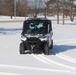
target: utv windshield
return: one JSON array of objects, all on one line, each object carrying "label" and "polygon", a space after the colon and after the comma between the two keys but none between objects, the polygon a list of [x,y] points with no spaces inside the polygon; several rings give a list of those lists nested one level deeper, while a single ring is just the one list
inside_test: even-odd
[{"label": "utv windshield", "polygon": [[43,21],[39,20],[41,21],[36,20],[38,21],[32,20],[34,21],[29,20],[27,21],[25,21],[23,29],[23,33],[26,34],[34,33],[35,34],[46,34],[48,31],[48,22],[47,21]]}]

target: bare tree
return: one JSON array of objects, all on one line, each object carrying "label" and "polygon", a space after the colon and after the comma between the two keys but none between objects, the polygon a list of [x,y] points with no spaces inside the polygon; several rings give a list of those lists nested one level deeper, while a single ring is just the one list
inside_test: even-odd
[{"label": "bare tree", "polygon": [[0,0],[0,16],[2,12],[1,8],[2,10],[2,0]]},{"label": "bare tree", "polygon": [[28,12],[28,4],[27,0],[18,0],[17,5],[17,15],[20,16],[27,16]]},{"label": "bare tree", "polygon": [[[59,6],[60,0],[48,0],[46,4],[47,8],[47,10],[51,11],[50,14],[58,14],[57,15],[57,24],[59,24]],[[55,12],[56,12],[57,13],[55,13]]]},{"label": "bare tree", "polygon": [[29,4],[30,10],[31,10],[30,13],[31,11],[30,15],[31,13],[34,17],[38,17],[36,16],[43,11],[44,0],[32,0],[30,3],[32,4]]},{"label": "bare tree", "polygon": [[[27,4],[27,0],[4,0],[4,7],[3,5],[4,10],[4,14],[7,15],[11,16],[12,19],[12,17],[17,15],[18,16],[26,16],[28,7],[27,6],[28,2]],[[15,4],[16,2],[16,6]]]},{"label": "bare tree", "polygon": [[4,10],[3,12],[4,8],[4,1],[2,0],[0,0],[0,15],[3,15],[4,14]]},{"label": "bare tree", "polygon": [[4,11],[6,15],[7,15],[11,16],[11,20],[14,14],[14,0],[4,0],[4,5],[5,11]]},{"label": "bare tree", "polygon": [[74,19],[74,15],[73,17],[74,13],[73,15],[74,10],[73,7],[74,9],[74,0],[69,0],[70,4],[70,20],[73,21]]},{"label": "bare tree", "polygon": [[[75,5],[74,5],[74,1],[76,1],[76,0],[48,0],[46,4],[48,10],[49,9],[49,12],[51,10],[52,11],[55,10],[53,7],[55,7],[55,5],[57,10],[55,11],[53,13],[57,12],[57,24],[59,24],[59,13],[62,13],[63,14],[63,24],[64,24],[64,17],[65,17],[65,15],[67,16],[67,15],[70,16],[70,19],[72,21],[74,20],[74,16],[75,16],[74,11],[75,11]],[[50,13],[52,14],[51,12]],[[52,10],[52,9],[54,9]]]}]

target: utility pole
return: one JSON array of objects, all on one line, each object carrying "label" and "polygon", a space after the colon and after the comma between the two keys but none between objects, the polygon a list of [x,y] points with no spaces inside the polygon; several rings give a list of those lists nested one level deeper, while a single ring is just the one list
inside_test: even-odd
[{"label": "utility pole", "polygon": [[14,0],[14,16],[16,20],[16,0]]}]

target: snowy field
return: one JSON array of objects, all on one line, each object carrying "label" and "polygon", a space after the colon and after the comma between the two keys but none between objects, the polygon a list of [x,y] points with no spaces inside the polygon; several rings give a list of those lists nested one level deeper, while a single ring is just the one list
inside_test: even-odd
[{"label": "snowy field", "polygon": [[64,25],[61,24],[61,22],[58,26],[55,21],[52,22],[53,28],[53,33],[54,47],[51,51],[50,49],[50,54],[48,55],[40,54],[36,55],[38,54],[28,54],[20,55],[19,52],[19,45],[21,41],[20,39],[21,35],[20,35],[21,33],[23,22],[7,22],[5,23],[1,22],[0,25],[0,75],[76,75],[76,21],[72,22],[68,21],[65,22],[68,22]]}]

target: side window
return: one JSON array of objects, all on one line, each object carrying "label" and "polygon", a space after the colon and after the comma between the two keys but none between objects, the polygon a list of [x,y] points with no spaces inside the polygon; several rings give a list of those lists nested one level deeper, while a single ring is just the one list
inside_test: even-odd
[{"label": "side window", "polygon": [[48,24],[48,33],[50,33],[50,24]]},{"label": "side window", "polygon": [[53,30],[52,29],[51,21],[49,21],[49,32]]},{"label": "side window", "polygon": [[50,20],[50,31],[52,31],[52,24]]}]

